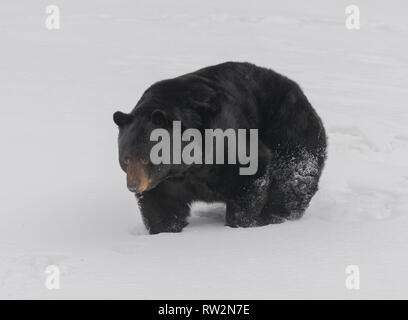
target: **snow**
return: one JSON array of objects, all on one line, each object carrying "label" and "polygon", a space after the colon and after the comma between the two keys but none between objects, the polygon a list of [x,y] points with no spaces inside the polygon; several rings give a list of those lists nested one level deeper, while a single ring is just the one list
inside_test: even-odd
[{"label": "snow", "polygon": [[[345,29],[345,11],[348,1],[327,2],[322,0],[272,2],[268,1],[146,1],[56,1],[61,13],[61,30],[47,30],[44,24],[47,1],[21,1],[3,0],[0,5],[1,52],[0,57],[0,142],[2,153],[0,171],[0,298],[193,298],[271,299],[276,298],[407,298],[408,294],[408,127],[408,71],[406,1],[353,1],[361,11],[361,30]],[[298,81],[324,121],[329,137],[329,157],[318,192],[302,220],[258,228],[236,229],[224,227],[224,208],[222,204],[194,204],[189,224],[182,233],[150,236],[145,231],[133,196],[126,190],[125,178],[118,165],[116,140],[117,130],[111,118],[115,110],[129,111],[147,87],[154,82],[228,60],[251,62],[274,69]],[[58,265],[61,271],[61,290],[49,290],[44,286],[47,265]],[[361,290],[348,290],[345,285],[347,265],[359,265],[361,278]]]}]

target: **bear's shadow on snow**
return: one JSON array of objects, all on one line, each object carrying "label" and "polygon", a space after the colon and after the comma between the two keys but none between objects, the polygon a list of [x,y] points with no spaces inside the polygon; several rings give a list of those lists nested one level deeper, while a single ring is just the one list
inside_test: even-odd
[{"label": "bear's shadow on snow", "polygon": [[191,205],[190,215],[189,219],[189,223],[186,229],[196,228],[194,227],[212,226],[225,227],[225,220],[226,208],[225,204],[221,203],[212,203],[196,202]]},{"label": "bear's shadow on snow", "polygon": [[[203,227],[216,228],[225,228],[225,223],[226,205],[223,203],[214,203],[194,202],[190,207],[190,215],[188,220],[188,224],[184,230],[186,232],[197,229],[202,229]],[[133,236],[143,236],[148,235],[148,232],[143,224],[139,224],[129,230],[129,234]]]}]

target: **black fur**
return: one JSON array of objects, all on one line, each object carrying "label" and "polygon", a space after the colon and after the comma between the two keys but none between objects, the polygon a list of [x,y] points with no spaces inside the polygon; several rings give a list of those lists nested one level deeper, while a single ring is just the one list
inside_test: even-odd
[{"label": "black fur", "polygon": [[152,188],[138,195],[140,207],[145,224],[150,233],[169,232],[180,232],[187,223],[190,203],[197,200],[210,202],[221,201],[226,203],[226,225],[233,227],[245,227],[258,226],[300,218],[318,189],[318,183],[326,156],[326,135],[322,122],[297,83],[271,70],[246,63],[229,62],[205,68],[173,79],[158,82],[149,88],[128,116],[115,112],[115,121],[119,127],[119,156],[121,167],[126,171],[124,157],[148,159],[152,144],[149,140],[151,130],[158,127],[166,127],[171,131],[171,120],[180,120],[183,128],[199,128],[203,133],[205,128],[238,129],[258,128],[259,138],[259,157],[257,174],[250,176],[238,175],[239,165],[147,165],[149,174],[153,181]]}]

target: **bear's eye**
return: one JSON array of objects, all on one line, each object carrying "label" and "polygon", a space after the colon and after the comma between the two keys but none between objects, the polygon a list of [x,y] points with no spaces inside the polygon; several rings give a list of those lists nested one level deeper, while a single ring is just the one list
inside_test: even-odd
[{"label": "bear's eye", "polygon": [[143,165],[147,165],[149,163],[149,159],[147,158],[143,158],[142,157],[141,162]]}]

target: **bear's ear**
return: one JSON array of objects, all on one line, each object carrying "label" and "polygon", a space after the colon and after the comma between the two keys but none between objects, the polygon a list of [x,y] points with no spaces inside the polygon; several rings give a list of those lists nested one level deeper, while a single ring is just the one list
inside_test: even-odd
[{"label": "bear's ear", "polygon": [[169,122],[167,115],[163,110],[157,109],[153,111],[151,115],[151,119],[152,123],[158,126],[163,128],[167,126]]},{"label": "bear's ear", "polygon": [[130,114],[123,113],[123,112],[118,111],[113,114],[113,119],[116,125],[118,125],[118,127],[122,127],[132,122],[134,118],[134,116]]}]

